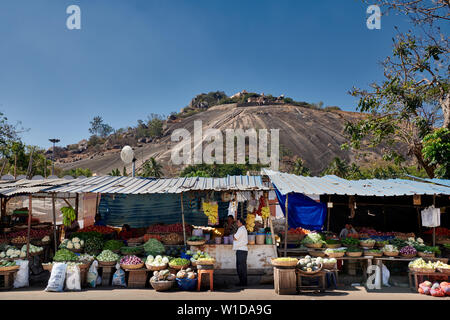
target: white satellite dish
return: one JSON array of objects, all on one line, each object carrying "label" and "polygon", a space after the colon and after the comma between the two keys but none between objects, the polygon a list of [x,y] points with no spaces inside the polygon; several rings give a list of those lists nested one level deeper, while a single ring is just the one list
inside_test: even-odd
[{"label": "white satellite dish", "polygon": [[125,146],[121,151],[121,157],[122,161],[126,164],[130,164],[133,161],[134,157],[134,153],[133,149],[129,146]]}]

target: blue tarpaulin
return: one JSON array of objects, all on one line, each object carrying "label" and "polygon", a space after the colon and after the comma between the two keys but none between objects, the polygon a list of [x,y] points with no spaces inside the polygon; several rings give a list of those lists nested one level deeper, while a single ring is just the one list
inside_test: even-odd
[{"label": "blue tarpaulin", "polygon": [[[300,193],[289,193],[288,200],[288,208],[289,212],[288,217],[288,224],[290,228],[294,228],[301,227],[310,230],[322,230],[326,216],[326,204],[317,202],[306,196]],[[285,215],[285,207],[286,195],[282,195],[274,185],[275,190],[279,203],[284,215]]]}]

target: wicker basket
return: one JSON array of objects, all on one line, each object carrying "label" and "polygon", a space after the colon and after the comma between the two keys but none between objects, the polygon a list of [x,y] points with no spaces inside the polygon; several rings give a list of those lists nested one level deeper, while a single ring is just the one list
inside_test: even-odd
[{"label": "wicker basket", "polygon": [[412,258],[416,256],[416,254],[401,254],[402,259],[403,258],[407,258],[408,259]]},{"label": "wicker basket", "polygon": [[150,283],[154,290],[155,289],[157,291],[166,291],[171,289],[176,281],[175,280],[171,281],[151,281],[150,279]]},{"label": "wicker basket", "polygon": [[321,264],[318,270],[307,272],[309,271],[304,271],[298,268],[297,267],[296,272],[301,273],[299,274],[309,275],[313,275],[318,273],[323,269],[323,265]]},{"label": "wicker basket", "polygon": [[325,257],[326,255],[324,251],[316,250],[308,250],[308,254],[314,257]]},{"label": "wicker basket", "polygon": [[5,271],[10,271],[17,270],[21,267],[17,265],[16,266],[2,267],[0,267],[0,271],[4,272]]},{"label": "wicker basket", "polygon": [[330,248],[333,249],[341,247],[341,244],[339,243],[337,244],[326,244],[326,248]]},{"label": "wicker basket", "polygon": [[170,265],[169,263],[169,267],[176,270],[179,270],[189,267],[190,264],[182,265],[184,266],[180,266]]},{"label": "wicker basket", "polygon": [[366,252],[365,251],[364,256],[381,257],[383,256],[383,252],[373,253],[375,252]]},{"label": "wicker basket", "polygon": [[120,264],[121,268],[125,270],[131,270],[140,269],[144,267],[144,263],[140,263],[142,264],[134,265],[130,265]]},{"label": "wicker basket", "polygon": [[335,269],[336,265],[336,263],[326,263],[325,265],[324,263],[322,268],[324,269],[331,270]]},{"label": "wicker basket", "polygon": [[399,254],[398,250],[397,252],[386,252],[388,251],[382,253],[386,256],[393,257],[395,257],[399,255]]},{"label": "wicker basket", "polygon": [[360,245],[359,243],[360,247],[368,249],[372,249],[375,245],[375,243],[371,245],[365,244],[360,243]]},{"label": "wicker basket", "polygon": [[363,252],[361,251],[359,252],[346,252],[346,255],[350,257],[358,257],[362,256]]},{"label": "wicker basket", "polygon": [[271,258],[271,263],[273,266],[288,267],[295,267],[297,265],[298,261],[298,259],[290,261],[279,261],[275,260],[278,258]]},{"label": "wicker basket", "polygon": [[160,271],[166,269],[167,269],[167,264],[166,264],[163,266],[152,266],[148,264],[145,264],[146,268],[152,271]]},{"label": "wicker basket", "polygon": [[330,258],[340,258],[344,256],[345,254],[345,252],[335,252],[331,253],[326,253],[326,255]]},{"label": "wicker basket", "polygon": [[75,249],[71,248],[73,249],[67,249],[75,253],[82,253],[83,251],[83,249]]},{"label": "wicker basket", "polygon": [[306,244],[304,245],[308,248],[320,248],[324,245],[321,243],[315,243],[313,244]]},{"label": "wicker basket", "polygon": [[213,259],[207,259],[203,258],[205,259],[201,259],[199,263],[199,261],[196,261],[196,265],[214,265],[216,261],[212,258]]},{"label": "wicker basket", "polygon": [[421,252],[418,252],[418,256],[420,257],[427,258],[434,258],[435,256],[435,254],[433,253],[429,254]]},{"label": "wicker basket", "polygon": [[205,244],[206,242],[206,240],[196,241],[189,241],[188,239],[187,244],[187,245],[196,246],[200,246]]},{"label": "wicker basket", "polygon": [[417,268],[411,268],[409,269],[415,272],[416,272],[432,273],[436,271],[435,269],[425,268],[419,268],[415,267]]},{"label": "wicker basket", "polygon": [[438,271],[445,274],[450,274],[450,269],[446,268],[437,268]]},{"label": "wicker basket", "polygon": [[117,261],[109,261],[109,262],[97,260],[98,262],[99,267],[104,267],[115,266],[117,263]]},{"label": "wicker basket", "polygon": [[[290,242],[302,241],[305,236],[305,234],[289,234],[288,232],[287,237],[287,241]],[[282,235],[282,239],[284,242],[284,232]]]}]

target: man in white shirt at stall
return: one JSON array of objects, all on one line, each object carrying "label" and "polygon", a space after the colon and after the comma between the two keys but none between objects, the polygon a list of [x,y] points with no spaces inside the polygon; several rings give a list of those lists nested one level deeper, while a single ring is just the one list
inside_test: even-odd
[{"label": "man in white shirt at stall", "polygon": [[247,248],[248,240],[248,235],[247,230],[245,226],[245,221],[242,217],[237,220],[238,231],[233,236],[234,241],[233,242],[233,248],[236,252],[236,267],[240,282],[239,282],[238,286],[247,286],[247,264],[248,246]]}]

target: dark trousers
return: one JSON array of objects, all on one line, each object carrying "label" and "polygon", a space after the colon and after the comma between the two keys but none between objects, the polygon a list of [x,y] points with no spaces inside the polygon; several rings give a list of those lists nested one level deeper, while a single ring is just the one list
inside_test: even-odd
[{"label": "dark trousers", "polygon": [[236,252],[236,267],[240,282],[240,285],[246,286],[247,284],[247,259],[248,251],[238,250]]}]

